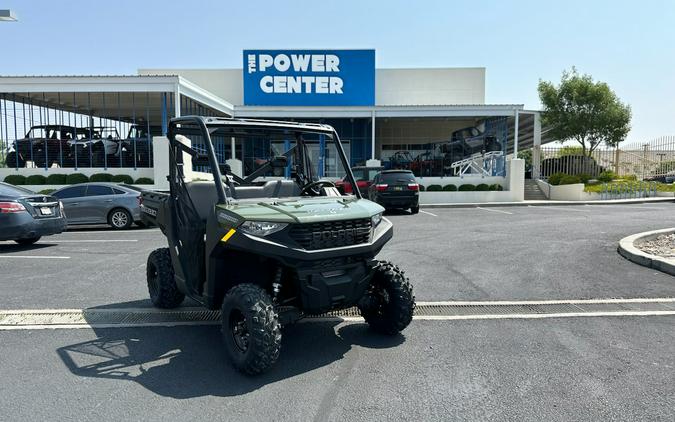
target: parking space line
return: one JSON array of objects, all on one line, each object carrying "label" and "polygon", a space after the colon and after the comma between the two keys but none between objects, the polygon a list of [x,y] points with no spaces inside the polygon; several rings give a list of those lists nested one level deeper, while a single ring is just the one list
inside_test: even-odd
[{"label": "parking space line", "polygon": [[493,212],[501,213],[511,215],[513,215],[513,213],[505,211],[488,208],[476,207],[476,209]]},{"label": "parking space line", "polygon": [[46,243],[52,244],[65,243],[99,243],[122,242],[138,242],[138,239],[81,239],[79,240],[41,240],[37,243],[45,244]]},{"label": "parking space line", "polygon": [[423,210],[420,210],[420,212],[434,217],[438,217],[437,215]]},{"label": "parking space line", "polygon": [[542,206],[528,206],[528,208],[539,209],[547,210],[560,211],[566,210],[574,212],[591,212],[591,210],[587,209],[580,209],[574,208],[567,206],[552,207]]},{"label": "parking space line", "polygon": [[70,257],[68,256],[36,256],[16,255],[0,255],[0,258],[7,258],[28,259],[70,259]]}]

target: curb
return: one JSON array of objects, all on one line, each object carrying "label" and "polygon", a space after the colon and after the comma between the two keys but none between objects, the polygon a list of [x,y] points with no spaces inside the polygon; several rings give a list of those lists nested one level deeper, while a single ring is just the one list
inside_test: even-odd
[{"label": "curb", "polygon": [[656,237],[661,234],[669,234],[675,232],[675,228],[668,228],[640,233],[628,236],[620,240],[618,247],[618,253],[627,259],[639,265],[655,269],[671,275],[675,276],[675,259],[664,258],[646,253],[635,247],[634,243],[639,240],[645,240]]},{"label": "curb", "polygon": [[663,197],[665,198],[641,199],[605,200],[585,201],[531,201],[509,202],[464,203],[451,203],[429,204],[420,204],[420,208],[462,208],[485,207],[507,207],[540,206],[563,206],[586,205],[622,205],[637,204],[660,203],[668,202],[672,203],[675,202],[673,198]]}]

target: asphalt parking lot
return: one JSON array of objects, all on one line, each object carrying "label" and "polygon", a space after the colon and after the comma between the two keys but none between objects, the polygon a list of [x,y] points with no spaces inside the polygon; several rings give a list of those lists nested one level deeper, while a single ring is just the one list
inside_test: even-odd
[{"label": "asphalt parking lot", "polygon": [[[0,407],[6,420],[148,420],[225,419],[260,420],[389,420],[393,418],[427,420],[598,420],[673,420],[675,396],[675,316],[614,316],[515,320],[414,321],[401,337],[387,338],[371,334],[361,322],[308,322],[285,328],[280,361],[272,371],[258,378],[241,377],[223,360],[217,326],[185,327],[0,331]],[[412,280],[418,301],[594,299],[611,298],[675,298],[675,277],[638,266],[617,255],[618,239],[637,232],[675,226],[675,203],[603,206],[527,207],[428,209],[415,216],[397,212],[388,216],[395,224],[395,236],[380,256],[402,266]],[[166,242],[157,229],[138,229],[122,232],[80,229],[42,240],[28,249],[0,241],[0,309],[62,309],[148,307],[144,268],[148,252]]]}]

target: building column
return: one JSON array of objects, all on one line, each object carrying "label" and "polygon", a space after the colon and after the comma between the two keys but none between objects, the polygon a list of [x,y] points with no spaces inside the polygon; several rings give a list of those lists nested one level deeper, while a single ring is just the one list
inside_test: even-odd
[{"label": "building column", "polygon": [[374,109],[371,113],[371,159],[375,161],[375,151],[376,147],[375,136],[375,113]]},{"label": "building column", "polygon": [[519,110],[515,108],[514,132],[514,150],[513,154],[514,158],[517,158],[518,152],[518,148],[519,126]]},{"label": "building column", "polygon": [[533,141],[532,156],[532,174],[531,176],[533,180],[538,180],[541,176],[540,170],[541,166],[541,117],[539,113],[535,113],[534,116]]}]

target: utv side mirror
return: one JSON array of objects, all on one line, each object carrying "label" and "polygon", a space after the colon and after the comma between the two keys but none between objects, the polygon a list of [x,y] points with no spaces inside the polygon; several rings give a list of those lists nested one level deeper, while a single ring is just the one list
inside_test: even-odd
[{"label": "utv side mirror", "polygon": [[270,164],[272,168],[284,168],[288,165],[288,160],[286,156],[278,156],[271,159]]}]

